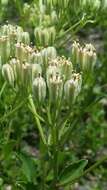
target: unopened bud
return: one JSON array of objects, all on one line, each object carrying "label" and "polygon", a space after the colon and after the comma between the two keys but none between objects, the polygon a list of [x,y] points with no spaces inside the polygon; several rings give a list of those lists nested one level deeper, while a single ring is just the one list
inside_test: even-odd
[{"label": "unopened bud", "polygon": [[59,103],[57,102],[60,101],[62,97],[63,91],[63,81],[60,77],[59,75],[53,75],[53,77],[52,75],[48,81],[49,96],[51,102]]},{"label": "unopened bud", "polygon": [[46,94],[46,83],[44,79],[40,76],[36,78],[35,78],[33,82],[33,92],[34,96],[37,101],[42,102],[45,100]]},{"label": "unopened bud", "polygon": [[47,84],[49,83],[51,76],[56,76],[59,72],[60,74],[60,70],[57,66],[53,65],[49,65],[46,72]]},{"label": "unopened bud", "polygon": [[32,80],[34,80],[34,78],[35,78],[42,74],[42,69],[40,65],[41,64],[33,64],[31,65],[32,71]]},{"label": "unopened bud", "polygon": [[12,58],[9,63],[13,70],[14,74],[15,81],[16,81],[18,77],[17,74],[17,68],[16,70],[17,65],[17,61],[19,61],[15,58]]},{"label": "unopened bud", "polygon": [[7,36],[2,36],[0,39],[0,54],[2,61],[2,62],[4,65],[7,61],[10,55],[10,45],[9,40]]},{"label": "unopened bud", "polygon": [[31,81],[32,83],[31,78],[31,65],[27,63],[23,64],[22,65],[22,84],[25,88],[25,89],[29,90],[29,89],[31,86]]},{"label": "unopened bud", "polygon": [[42,30],[39,26],[38,28],[35,28],[34,33],[36,44],[40,46],[41,45],[43,45],[43,38],[42,40],[43,36],[42,38],[43,33],[42,35]]},{"label": "unopened bud", "polygon": [[12,67],[8,64],[4,64],[2,67],[2,74],[4,78],[9,84],[13,86],[14,84],[14,73]]},{"label": "unopened bud", "polygon": [[17,59],[19,59],[21,63],[24,61],[29,63],[30,61],[31,55],[33,51],[33,50],[30,46],[26,46],[22,43],[17,43],[16,46],[16,51],[15,55]]},{"label": "unopened bud", "polygon": [[77,64],[79,61],[79,52],[80,44],[75,41],[72,46],[72,60],[73,64]]},{"label": "unopened bud", "polygon": [[49,60],[54,59],[56,58],[57,54],[56,49],[53,47],[47,47],[49,48],[44,48],[41,52],[41,54],[43,59],[43,63],[45,67],[47,67]]},{"label": "unopened bud", "polygon": [[15,46],[15,57],[22,62],[23,61],[22,52],[22,48],[21,43],[17,43]]},{"label": "unopened bud", "polygon": [[18,41],[23,43],[27,45],[31,44],[30,43],[30,37],[28,32],[22,32],[19,37]]},{"label": "unopened bud", "polygon": [[97,56],[96,55],[96,51],[93,45],[91,44],[86,44],[85,47],[80,49],[80,53],[79,56],[80,54],[79,60],[80,58],[80,66],[82,70],[84,73],[88,73],[92,72],[96,62]]},{"label": "unopened bud", "polygon": [[67,80],[71,78],[72,77],[73,67],[73,66],[70,60],[68,60],[64,57],[62,57],[58,59],[58,63],[57,64],[61,71],[61,73],[64,78],[64,80]]},{"label": "unopened bud", "polygon": [[36,41],[37,44],[41,46],[43,46],[52,45],[54,42],[56,34],[55,28],[53,27],[44,28],[38,27],[40,28],[35,28],[34,33]]},{"label": "unopened bud", "polygon": [[82,65],[81,64],[82,68],[82,71],[85,72],[92,72],[96,62],[96,57],[97,59],[96,54],[97,53],[90,51],[86,51],[84,48],[83,55],[83,59],[81,63]]},{"label": "unopened bud", "polygon": [[77,74],[74,74],[72,78],[69,80],[67,80],[64,86],[64,93],[66,102],[71,105],[71,103],[74,103],[76,99],[76,98],[80,92],[81,88],[82,80],[81,75]]},{"label": "unopened bud", "polygon": [[35,64],[42,64],[43,63],[43,59],[41,53],[40,52],[34,53],[36,52],[33,52],[30,57],[30,63]]}]

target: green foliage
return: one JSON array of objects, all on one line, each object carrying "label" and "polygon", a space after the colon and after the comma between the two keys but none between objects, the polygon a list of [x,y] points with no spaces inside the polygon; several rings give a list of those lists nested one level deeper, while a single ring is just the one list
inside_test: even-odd
[{"label": "green foliage", "polygon": [[[55,0],[51,1],[47,0],[32,0],[28,1],[20,0],[0,0],[0,22],[3,26],[8,21],[10,28],[13,23],[12,31],[16,36],[12,41],[10,29],[8,43],[6,42],[6,46],[2,46],[3,42],[1,39],[6,40],[5,35],[8,34],[0,32],[0,61],[3,65],[7,63],[13,64],[9,62],[10,56],[15,57],[15,42],[23,42],[22,49],[27,46],[24,44],[30,45],[29,37],[32,42],[31,47],[38,54],[34,62],[41,62],[39,55],[42,51],[44,65],[38,68],[37,74],[42,74],[46,82],[46,71],[48,60],[46,54],[50,55],[50,50],[47,51],[47,46],[54,46],[57,50],[58,55],[65,55],[65,60],[74,62],[71,54],[72,48],[72,41],[79,38],[81,42],[90,42],[94,43],[97,50],[98,57],[97,62],[93,69],[89,72],[90,67],[83,67],[83,61],[80,67],[78,59],[81,60],[80,50],[78,54],[76,63],[73,67],[75,72],[81,72],[83,79],[82,89],[74,102],[70,105],[71,99],[66,101],[64,99],[58,102],[55,98],[55,92],[48,102],[50,94],[48,87],[48,83],[46,83],[46,96],[43,90],[37,94],[38,86],[34,85],[36,99],[32,94],[32,88],[27,77],[23,83],[14,82],[13,77],[7,74],[9,84],[3,79],[0,65],[0,190],[7,190],[8,187],[12,190],[31,190],[35,189],[40,190],[60,189],[67,190],[71,188],[75,190],[75,181],[84,187],[86,183],[90,183],[89,190],[104,190],[107,185],[106,180],[107,176],[106,163],[107,157],[101,158],[106,154],[107,138],[107,57],[106,53],[107,49],[107,10],[106,12],[107,5],[106,0],[99,1],[85,0],[61,0],[59,1]],[[16,30],[16,24],[22,27]],[[66,81],[69,74],[70,73],[66,72]],[[24,60],[19,56],[21,62],[28,60]],[[37,102],[37,100],[41,93],[41,97]],[[42,97],[46,101],[41,102]],[[82,50],[86,49],[83,45]],[[61,85],[59,91],[61,93]],[[52,56],[55,55],[55,50]],[[86,73],[85,78],[83,73]],[[65,68],[63,73],[65,75]]]}]

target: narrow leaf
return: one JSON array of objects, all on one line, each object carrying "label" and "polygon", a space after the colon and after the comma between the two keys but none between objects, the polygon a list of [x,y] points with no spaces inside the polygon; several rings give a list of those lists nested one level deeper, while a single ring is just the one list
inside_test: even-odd
[{"label": "narrow leaf", "polygon": [[76,162],[72,163],[65,167],[63,171],[61,173],[59,179],[59,185],[65,185],[70,183],[76,179],[77,178],[81,176],[86,165],[87,165],[88,161],[84,159],[80,160]]}]

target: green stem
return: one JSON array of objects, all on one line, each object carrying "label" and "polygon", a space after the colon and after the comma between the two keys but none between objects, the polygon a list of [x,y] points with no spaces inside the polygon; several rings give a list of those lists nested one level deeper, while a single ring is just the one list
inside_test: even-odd
[{"label": "green stem", "polygon": [[[55,111],[51,122],[54,124],[52,125],[51,126],[51,131],[53,146],[53,166],[54,178],[52,184],[52,186],[53,190],[55,189],[55,190],[59,189],[57,188],[58,174],[58,130],[56,122],[56,113]],[[51,118],[51,111],[49,114]]]},{"label": "green stem", "polygon": [[53,189],[57,189],[56,184],[57,184],[58,176],[58,153],[56,139],[56,132],[55,132],[57,130],[53,130],[55,131],[53,132],[54,133],[53,138],[53,166],[54,176],[53,185]]},{"label": "green stem", "polygon": [[15,5],[16,3],[16,7],[18,10],[21,17],[23,11],[22,10],[22,2],[17,0],[14,0]]},{"label": "green stem", "polygon": [[[85,21],[83,19],[82,21],[83,17],[80,21],[71,27],[62,34],[58,39],[58,40],[63,37],[66,36],[66,37],[62,42],[58,44],[56,42],[56,46],[57,44],[59,48],[60,47],[64,45],[65,43],[66,45],[67,40],[68,42],[70,38],[71,40],[71,34],[69,37],[67,34],[72,31],[72,35],[74,35],[84,26],[89,23],[94,23],[94,21],[93,20],[89,20]],[[75,30],[73,29],[76,28]]]},{"label": "green stem", "polygon": [[11,120],[8,126],[7,135],[6,139],[6,143],[10,142],[9,141],[12,128],[12,120]]},{"label": "green stem", "polygon": [[42,127],[40,122],[40,118],[43,120],[43,118],[42,118],[39,116],[38,116],[34,103],[31,95],[27,98],[29,99],[30,109],[34,116],[38,129],[42,140],[45,145],[47,144],[46,141],[46,140]]},{"label": "green stem", "polygon": [[105,156],[104,156],[94,164],[86,170],[84,171],[83,176],[85,175],[94,169],[106,160],[107,160],[107,155]]},{"label": "green stem", "polygon": [[5,88],[7,83],[5,81],[0,91],[0,99]]},{"label": "green stem", "polygon": [[76,27],[81,24],[82,21],[83,23],[84,15],[81,20],[80,20],[72,26],[65,31],[64,33],[57,37],[57,41],[58,40],[63,37],[65,36]]},{"label": "green stem", "polygon": [[17,111],[25,104],[26,100],[25,100],[22,102],[16,107],[11,111],[2,117],[0,118],[0,122],[3,122],[4,120],[12,115]]},{"label": "green stem", "polygon": [[40,154],[41,168],[41,173],[42,171],[41,176],[41,190],[45,190],[45,182],[46,170],[45,165],[46,167],[45,156],[45,149],[44,145],[42,141],[40,141]]}]

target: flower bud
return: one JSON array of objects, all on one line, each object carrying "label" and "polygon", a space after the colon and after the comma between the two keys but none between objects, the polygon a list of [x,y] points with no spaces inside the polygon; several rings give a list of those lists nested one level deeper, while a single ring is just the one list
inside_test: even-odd
[{"label": "flower bud", "polygon": [[1,27],[1,35],[6,36],[8,36],[9,40],[10,38],[10,43],[11,41],[15,41],[15,39],[17,43],[19,37],[23,32],[23,31],[22,27],[18,26],[14,26],[10,24],[7,25],[5,25]]},{"label": "flower bud", "polygon": [[23,80],[23,73],[22,64],[17,58],[16,60],[16,64],[13,66],[16,71],[16,77],[17,85],[20,86]]},{"label": "flower bud", "polygon": [[23,43],[27,45],[31,44],[30,43],[30,37],[28,32],[22,32],[19,36],[18,41]]},{"label": "flower bud", "polygon": [[48,84],[49,94],[49,98],[52,103],[58,103],[58,101],[60,101],[62,97],[63,91],[63,81],[60,77],[59,75],[55,75],[51,76],[48,80]]},{"label": "flower bud", "polygon": [[80,64],[81,68],[83,72],[88,73],[92,72],[95,65],[96,61],[97,58],[95,49],[93,45],[91,44],[86,44],[86,45],[81,51],[80,56],[81,54],[80,61],[81,59]]},{"label": "flower bud", "polygon": [[22,48],[21,43],[17,43],[15,46],[15,57],[22,62],[23,61],[22,52]]},{"label": "flower bud", "polygon": [[0,39],[0,54],[2,61],[3,64],[5,64],[8,59],[10,55],[10,45],[9,40],[7,36],[2,36]]},{"label": "flower bud", "polygon": [[30,63],[35,64],[43,64],[43,60],[42,56],[40,52],[34,53],[36,52],[33,52],[30,57]]},{"label": "flower bud", "polygon": [[19,42],[21,42],[19,40],[21,35],[23,32],[23,28],[19,26],[16,26],[15,28],[17,36],[16,34],[16,41]]},{"label": "flower bud", "polygon": [[22,64],[18,59],[14,58],[12,59],[11,59],[9,63],[13,70],[14,74],[14,79],[16,83],[17,86],[20,86],[22,84],[23,78],[23,73]]},{"label": "flower bud", "polygon": [[49,65],[46,72],[47,84],[48,84],[51,76],[56,76],[59,72],[60,74],[60,70],[57,66],[53,65]]},{"label": "flower bud", "polygon": [[70,60],[68,60],[63,56],[59,58],[58,59],[58,63],[57,64],[60,69],[62,75],[65,81],[66,80],[67,80],[71,78],[73,70],[73,66]]},{"label": "flower bud", "polygon": [[[14,57],[15,55],[15,44],[18,40],[18,36],[19,36],[22,34],[23,30],[22,28],[18,26],[14,26],[10,24],[6,25],[5,25],[1,27],[1,33],[3,37],[4,35],[7,36],[9,42],[10,50],[10,55]],[[19,34],[20,32],[20,35]]]},{"label": "flower bud", "polygon": [[96,53],[95,53],[91,51],[89,52],[84,49],[83,55],[82,66],[81,64],[82,67],[82,71],[84,72],[88,72],[86,73],[91,72],[92,72],[96,62]]},{"label": "flower bud", "polygon": [[82,83],[82,79],[80,74],[73,74],[72,78],[69,80],[67,80],[64,86],[64,93],[66,102],[71,105],[71,103],[74,103],[76,99],[76,98],[80,92]]},{"label": "flower bud", "polygon": [[48,56],[49,59],[53,59],[56,58],[57,54],[56,49],[53,47],[48,47],[46,48]]},{"label": "flower bud", "polygon": [[80,44],[75,41],[72,46],[72,61],[74,65],[78,63],[79,61],[79,56]]},{"label": "flower bud", "polygon": [[9,65],[12,67],[14,74],[14,78],[16,82],[18,77],[17,74],[17,69],[16,71],[17,61],[19,61],[15,58],[13,58],[9,61]]},{"label": "flower bud", "polygon": [[27,62],[30,62],[31,54],[33,53],[33,49],[29,46],[26,46],[22,43],[17,43],[16,46],[16,51],[15,55],[17,59],[19,59],[22,64],[23,61]]},{"label": "flower bud", "polygon": [[31,69],[31,65],[27,63],[23,64],[22,65],[22,77],[21,75],[22,79],[22,84],[25,88],[25,90],[26,88],[28,91],[31,86],[31,80],[32,82],[31,78],[31,74],[32,70]]},{"label": "flower bud", "polygon": [[54,27],[50,27],[46,28],[38,27],[39,28],[35,28],[34,33],[36,41],[37,44],[41,46],[43,46],[52,45],[54,42],[56,34],[55,28]]},{"label": "flower bud", "polygon": [[41,50],[41,54],[43,59],[43,63],[45,67],[45,69],[48,65],[49,60],[54,59],[56,58],[57,54],[56,49],[53,47],[49,47],[47,48],[43,48],[45,49]]},{"label": "flower bud", "polygon": [[9,84],[13,86],[14,84],[14,73],[12,67],[8,64],[4,64],[2,67],[2,74],[4,78]]},{"label": "flower bud", "polygon": [[31,65],[32,71],[32,80],[34,80],[34,78],[35,78],[42,74],[42,69],[40,65],[38,64],[33,64]]},{"label": "flower bud", "polygon": [[[46,37],[48,41],[49,36],[48,36],[48,33],[47,34],[45,33],[45,37],[44,37],[44,30],[41,27],[35,28],[35,30],[34,30],[35,41],[36,41],[36,43],[38,46],[47,45],[44,43],[44,41],[46,42]],[[44,39],[45,38],[45,39]],[[44,44],[43,43],[44,43]]]},{"label": "flower bud", "polygon": [[30,46],[26,46],[22,48],[23,60],[24,61],[28,62],[29,64],[30,62],[31,55],[34,51]]},{"label": "flower bud", "polygon": [[40,76],[36,78],[35,78],[33,82],[33,92],[34,96],[37,101],[42,102],[45,100],[46,96],[46,83],[44,79]]}]

